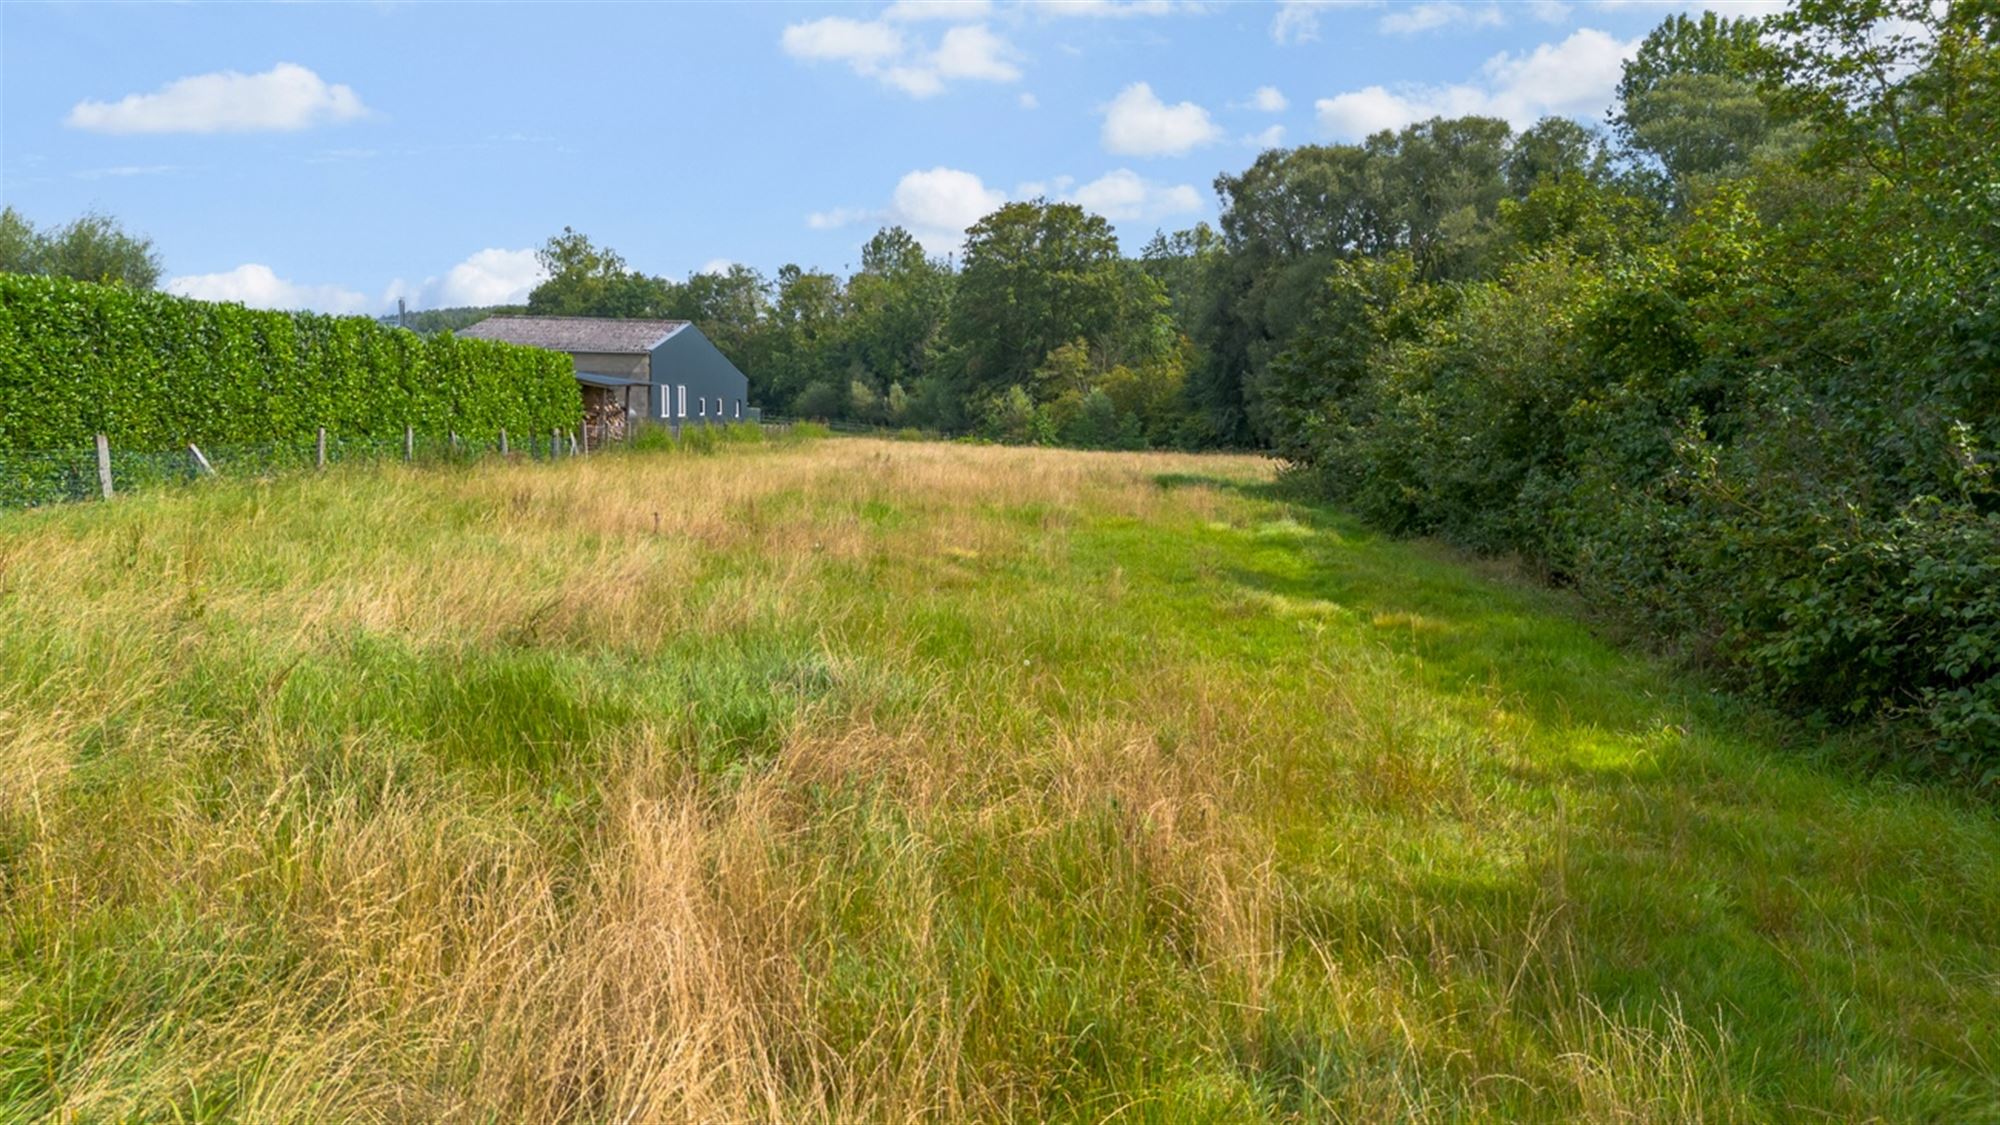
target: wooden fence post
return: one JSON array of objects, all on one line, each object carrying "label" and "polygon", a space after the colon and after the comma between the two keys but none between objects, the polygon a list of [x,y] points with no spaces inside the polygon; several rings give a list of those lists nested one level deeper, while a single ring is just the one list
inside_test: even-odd
[{"label": "wooden fence post", "polygon": [[413,427],[406,425],[404,439],[405,461],[414,461],[414,438]]},{"label": "wooden fence post", "polygon": [[500,428],[498,435],[499,452],[503,458],[509,455],[508,437],[505,428]]},{"label": "wooden fence post", "polygon": [[104,499],[111,499],[114,493],[110,456],[107,435],[98,432],[95,437],[96,455],[101,492]]},{"label": "wooden fence post", "polygon": [[322,470],[326,467],[327,436],[325,426],[317,427],[316,442],[316,468]]}]

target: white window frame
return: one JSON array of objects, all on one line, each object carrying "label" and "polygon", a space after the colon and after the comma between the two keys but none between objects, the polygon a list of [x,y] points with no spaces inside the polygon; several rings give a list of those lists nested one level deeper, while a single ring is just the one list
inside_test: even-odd
[{"label": "white window frame", "polygon": [[678,416],[682,418],[687,417],[687,388],[685,384],[677,385],[677,398]]}]

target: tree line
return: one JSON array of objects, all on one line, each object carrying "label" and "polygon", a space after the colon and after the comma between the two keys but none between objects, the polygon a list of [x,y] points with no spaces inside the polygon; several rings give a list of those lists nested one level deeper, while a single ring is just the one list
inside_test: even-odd
[{"label": "tree line", "polygon": [[[1062,201],[1010,202],[972,226],[956,259],[936,257],[896,226],[877,232],[848,276],[787,264],[771,279],[741,265],[676,281],[646,274],[570,228],[540,250],[549,277],[529,296],[530,313],[691,319],[750,376],[753,398],[770,411],[1092,448],[1267,448],[1287,462],[1292,480],[1386,528],[1520,557],[1641,633],[1819,722],[1882,724],[1912,759],[1994,788],[2000,781],[2000,87],[2000,10],[1986,0],[1802,0],[1768,20],[1673,14],[1642,40],[1601,127],[1553,117],[1519,130],[1493,117],[1436,118],[1348,143],[1273,150],[1218,180],[1219,222],[1159,235],[1128,257],[1104,219]],[[93,215],[57,232],[34,231],[9,210],[0,222],[0,267],[153,281],[151,249]]]},{"label": "tree line", "polygon": [[752,377],[760,401],[789,411],[1078,446],[1268,447],[1288,463],[1293,479],[1388,529],[1519,556],[1639,632],[1819,722],[1884,724],[1910,756],[1988,787],[2000,785],[2000,373],[2000,16],[1991,2],[1802,0],[1768,20],[1673,14],[1642,40],[1601,128],[1552,117],[1519,131],[1492,117],[1437,118],[1349,143],[1274,150],[1218,180],[1219,224],[1162,234],[1126,258],[1104,221],[1064,202],[1011,202],[970,229],[956,265],[929,256],[901,229],[882,230],[849,278],[787,265],[770,284],[744,268],[675,285],[637,275],[572,231],[547,247],[552,279],[530,299],[533,311],[673,315],[699,320]]}]

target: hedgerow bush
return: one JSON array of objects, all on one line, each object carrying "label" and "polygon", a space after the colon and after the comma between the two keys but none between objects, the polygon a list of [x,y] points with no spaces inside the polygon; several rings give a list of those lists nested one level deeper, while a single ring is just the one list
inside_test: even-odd
[{"label": "hedgerow bush", "polygon": [[[1287,453],[1312,480],[1382,527],[1533,558],[1604,611],[1795,711],[1839,722],[1893,720],[1911,750],[1945,772],[2000,789],[2000,395],[2000,350],[1993,347],[1992,261],[1964,252],[1946,260],[1936,246],[1964,246],[1928,212],[1867,182],[1806,212],[1788,204],[1789,183],[1777,181],[1725,187],[1659,245],[1594,260],[1563,246],[1528,251],[1489,281],[1409,286],[1395,261],[1346,265],[1329,281],[1321,312],[1272,366]],[[1858,245],[1839,232],[1867,225],[1899,236]]]},{"label": "hedgerow bush", "polygon": [[517,440],[579,424],[582,403],[568,358],[552,352],[441,335],[428,340],[357,317],[263,311],[50,277],[0,274],[0,451],[54,451],[89,447],[100,431],[120,450],[171,450],[192,443],[205,446],[309,445],[321,425],[341,440],[398,438],[407,425],[426,437],[455,433],[468,443],[491,443],[504,428]]}]

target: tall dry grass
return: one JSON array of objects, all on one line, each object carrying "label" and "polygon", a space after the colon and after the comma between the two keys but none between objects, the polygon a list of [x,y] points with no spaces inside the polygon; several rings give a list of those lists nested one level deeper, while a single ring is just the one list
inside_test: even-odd
[{"label": "tall dry grass", "polygon": [[[1702,817],[1767,808],[1783,793],[1806,815],[1854,800],[1851,784],[1789,772],[1652,695],[1651,673],[1618,671],[1613,704],[1527,698],[1554,688],[1462,674],[1428,636],[1470,634],[1527,603],[1258,493],[1271,471],[1257,460],[836,441],[786,448],[288,478],[0,518],[0,926],[0,1100],[16,1120],[697,1121],[1109,1117],[1453,1120],[1537,1116],[1633,1121],[1970,1105],[1992,1078],[1938,1064],[1937,1032],[1857,982],[1845,1052],[1872,1047],[1874,1075],[1769,1080],[1762,1045],[1685,980],[1621,976],[1632,963],[1700,968],[1664,934],[1622,939],[1600,878],[1642,903],[1669,893],[1669,863],[1628,870],[1594,841],[1624,831],[1636,853],[1680,847],[1679,863],[1725,862]],[[1992,948],[1953,917],[1861,926],[1883,883],[1816,888],[1822,914],[1773,939],[1799,959],[1841,942],[1975,959]],[[1991,829],[1921,796],[1864,815],[1887,838],[1992,843]],[[1663,754],[1697,763],[1668,798],[1621,790]],[[1965,977],[1938,994],[1969,1028],[1991,1026],[1996,1002]],[[1997,901],[1991,869],[1960,863],[1949,889],[1971,904]],[[1740,1003],[1764,1003],[1758,963],[1720,970]],[[1364,561],[1334,590],[1312,578],[1340,550]],[[1731,894],[1762,885],[1742,858],[1728,859]],[[1511,633],[1491,642],[1518,659],[1550,659]],[[1893,848],[1854,861],[1887,880]],[[1821,1026],[1812,1008],[1775,1032]]]}]

